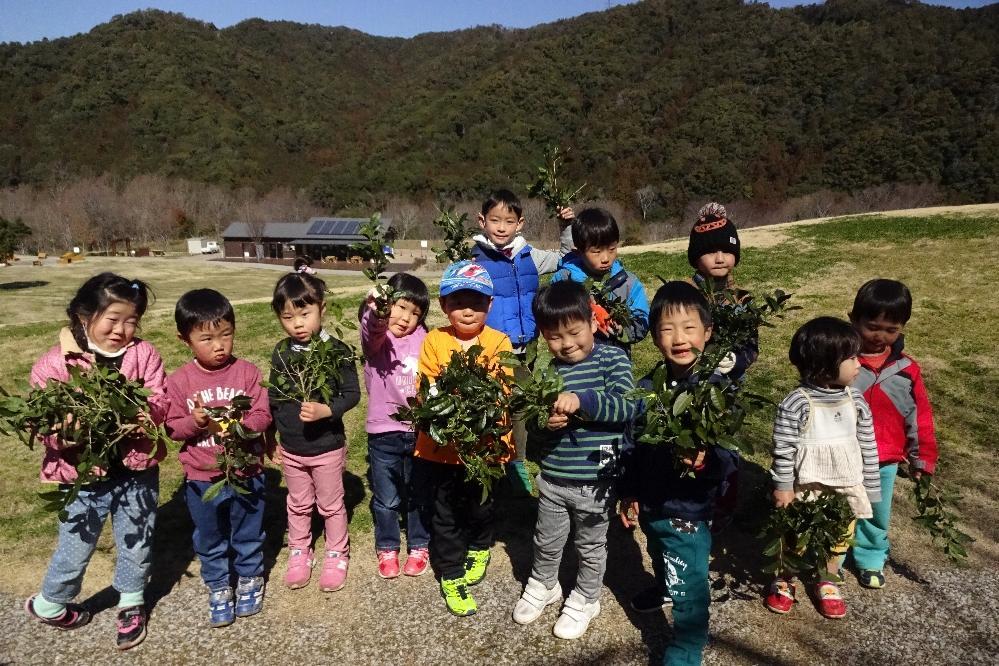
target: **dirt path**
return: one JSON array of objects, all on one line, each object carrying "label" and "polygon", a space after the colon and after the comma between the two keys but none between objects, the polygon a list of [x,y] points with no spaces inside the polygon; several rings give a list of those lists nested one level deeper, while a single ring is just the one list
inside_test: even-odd
[{"label": "dirt path", "polygon": [[[795,221],[739,230],[740,241],[743,247],[772,247],[788,239],[786,230],[793,227],[827,222],[857,215],[845,215],[847,216],[827,217]],[[944,206],[876,212],[869,214],[890,217],[917,217],[953,213],[971,216],[994,214],[999,213],[999,203],[989,203],[959,206]],[[687,237],[653,244],[631,245],[619,248],[619,254],[634,254],[648,252],[676,252],[685,251],[688,243]]]}]

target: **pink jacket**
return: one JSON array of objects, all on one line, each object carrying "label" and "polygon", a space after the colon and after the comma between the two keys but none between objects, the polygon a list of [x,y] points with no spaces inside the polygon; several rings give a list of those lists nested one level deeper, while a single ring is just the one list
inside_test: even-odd
[{"label": "pink jacket", "polygon": [[[151,343],[136,339],[131,342],[122,359],[121,372],[127,379],[142,379],[145,386],[153,392],[149,399],[151,417],[154,423],[163,423],[169,405],[165,393],[165,373],[161,357]],[[31,371],[30,384],[36,387],[44,387],[49,380],[69,381],[68,366],[90,367],[93,362],[93,354],[80,349],[67,327],[60,332],[59,344],[48,350],[34,365]],[[40,475],[41,481],[56,483],[71,483],[77,476],[72,446],[68,447],[57,436],[44,437],[45,451]],[[121,445],[122,461],[128,469],[143,470],[154,466],[166,456],[166,449],[161,442],[155,445],[146,438],[129,439]]]}]

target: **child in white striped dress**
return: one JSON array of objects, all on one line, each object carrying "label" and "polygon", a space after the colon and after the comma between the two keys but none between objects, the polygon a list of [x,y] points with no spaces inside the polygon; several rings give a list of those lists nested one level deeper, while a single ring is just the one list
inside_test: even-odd
[{"label": "child in white striped dress", "polygon": [[[870,408],[859,390],[850,386],[859,373],[860,337],[848,322],[831,317],[822,317],[809,321],[795,332],[788,357],[800,372],[801,384],[780,403],[774,423],[772,476],[774,483],[773,499],[778,508],[800,499],[807,493],[835,492],[846,497],[857,519],[872,516],[871,503],[880,501],[880,481],[877,451]],[[848,543],[843,543],[829,560],[827,570],[818,572],[814,594],[819,612],[827,618],[842,618],[846,613],[846,605],[836,584]],[[778,577],[773,583],[766,601],[767,608],[778,613],[789,613],[795,598],[795,586],[788,578]],[[848,529],[851,538],[855,527],[855,520]]]}]

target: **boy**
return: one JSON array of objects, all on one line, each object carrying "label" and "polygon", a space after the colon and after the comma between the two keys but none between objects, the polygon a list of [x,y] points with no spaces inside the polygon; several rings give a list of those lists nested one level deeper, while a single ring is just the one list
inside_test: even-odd
[{"label": "boy", "polygon": [[[206,490],[221,477],[216,455],[222,450],[217,440],[218,424],[211,420],[204,408],[226,406],[236,396],[245,395],[251,398],[251,408],[243,416],[243,426],[251,432],[264,432],[271,423],[267,393],[260,387],[261,373],[254,364],[232,356],[235,321],[233,307],[223,295],[212,289],[198,289],[184,294],[176,304],[175,314],[178,337],[191,351],[195,357],[168,377],[167,388],[170,405],[165,424],[172,438],[183,443],[179,455],[185,477],[185,497],[194,525],[193,546],[200,559],[202,579],[209,589],[209,620],[212,627],[229,626],[236,618],[253,615],[261,611],[264,594],[263,522],[264,514],[264,474],[259,458],[263,455],[263,438],[249,439],[243,444],[247,452],[258,456],[258,461],[239,472],[241,486],[247,493],[240,493],[228,485],[207,503],[202,498]],[[230,569],[238,575],[235,600],[230,582]]]},{"label": "boy", "polygon": [[[730,290],[735,292],[737,302],[742,302],[750,296],[749,292],[736,288],[732,271],[740,260],[740,242],[735,225],[728,218],[725,206],[711,201],[698,211],[698,219],[691,231],[688,244],[688,262],[696,270],[691,282],[703,290],[709,284],[715,290]],[[732,372],[741,376],[757,358],[759,351],[758,338],[755,337],[731,353],[719,364],[718,371],[727,374]]]},{"label": "boy", "polygon": [[[477,221],[483,232],[472,237],[475,244],[472,249],[473,260],[487,270],[494,287],[493,302],[485,322],[488,326],[509,336],[515,353],[523,354],[526,347],[537,335],[531,304],[539,288],[539,276],[556,272],[563,256],[571,250],[571,234],[568,223],[572,218],[572,208],[566,208],[560,212],[559,221],[562,226],[559,252],[548,251],[531,247],[521,234],[525,222],[521,202],[513,192],[503,189],[493,192],[483,203]],[[524,463],[528,435],[523,423],[517,418],[514,422],[513,433],[517,456],[507,464],[508,475],[516,490],[525,496],[531,492],[531,485]]]},{"label": "boy", "polygon": [[[429,507],[432,535],[430,546],[430,562],[440,575],[440,588],[448,610],[459,617],[477,612],[477,605],[467,588],[480,582],[485,576],[494,539],[493,527],[494,509],[492,493],[483,499],[481,486],[466,479],[466,472],[452,446],[440,447],[424,432],[419,432],[415,446],[413,472],[419,483],[432,497],[424,497],[420,504]],[[421,348],[418,373],[434,382],[456,351],[467,350],[476,344],[484,348],[480,358],[486,363],[496,363],[501,352],[512,350],[509,337],[485,324],[492,300],[493,284],[487,271],[480,265],[466,260],[449,265],[445,270],[440,285],[440,304],[450,324],[428,333]],[[503,440],[510,446],[510,435],[506,434]]]},{"label": "boy", "polygon": [[[731,479],[737,470],[738,456],[718,446],[705,447],[693,460],[683,460],[682,465],[694,471],[678,469],[669,446],[637,444],[629,437],[622,456],[621,501],[621,520],[627,528],[639,523],[646,537],[657,585],[632,599],[632,607],[640,612],[653,612],[668,605],[673,604],[674,636],[664,655],[664,664],[699,664],[707,640],[710,603],[708,569],[711,541],[710,523],[719,507],[731,504]],[[651,309],[652,337],[674,382],[692,384],[718,376],[697,366],[697,355],[712,337],[712,322],[708,302],[702,293],[688,282],[667,282],[655,295]],[[638,385],[649,388],[655,368]],[[642,414],[645,407],[639,402],[635,413]]]},{"label": "boy", "polygon": [[626,427],[634,415],[634,403],[625,396],[634,386],[630,361],[622,349],[594,342],[597,325],[586,289],[578,282],[564,281],[540,289],[533,305],[534,318],[555,359],[554,366],[566,385],[554,404],[547,426],[553,446],[543,458],[537,482],[539,490],[538,516],[534,537],[534,561],[531,575],[513,611],[513,619],[520,624],[529,624],[539,617],[547,605],[561,600],[562,591],[558,581],[558,569],[571,524],[575,524],[575,546],[579,561],[577,580],[553,629],[554,636],[565,639],[576,639],[584,634],[591,619],[600,613],[600,596],[607,555],[607,532],[614,505],[613,485],[619,451]]},{"label": "boy", "polygon": [[882,588],[885,584],[883,569],[889,550],[888,534],[893,489],[899,462],[909,461],[910,476],[917,481],[921,475],[934,473],[938,453],[931,407],[919,366],[913,358],[903,352],[904,342],[903,330],[911,315],[912,301],[910,291],[902,282],[886,279],[875,279],[864,284],[857,293],[849,319],[861,336],[860,373],[853,386],[862,392],[871,409],[880,464],[881,501],[872,503],[873,518],[858,521],[852,554],[859,573],[859,581],[866,588]]},{"label": "boy", "polygon": [[[599,208],[590,208],[582,211],[572,223],[572,237],[576,250],[564,258],[562,268],[553,275],[552,281],[572,280],[583,283],[589,278],[613,284],[612,296],[626,303],[631,312],[633,320],[627,332],[612,322],[607,330],[598,330],[599,340],[621,347],[630,356],[630,347],[646,336],[649,326],[649,307],[643,286],[634,274],[625,270],[617,259],[619,239],[619,229],[615,219],[609,212]],[[627,343],[622,338],[623,333],[627,333]]]}]

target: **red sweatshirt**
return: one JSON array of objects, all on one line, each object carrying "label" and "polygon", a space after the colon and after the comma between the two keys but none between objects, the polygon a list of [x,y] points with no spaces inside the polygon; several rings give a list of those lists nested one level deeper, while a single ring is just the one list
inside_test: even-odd
[{"label": "red sweatshirt", "polygon": [[[197,395],[203,407],[216,407],[228,405],[233,397],[245,394],[252,398],[252,407],[243,417],[243,426],[254,432],[262,432],[268,428],[271,422],[267,392],[260,385],[261,373],[255,365],[242,359],[233,359],[231,363],[218,370],[208,371],[192,360],[167,377],[167,394],[170,404],[165,423],[171,438],[183,442],[179,456],[187,480],[210,481],[219,476],[216,454],[222,450],[213,435],[196,425],[192,413]],[[249,451],[262,456],[264,447],[262,437],[246,441]],[[243,475],[252,476],[262,472],[261,465],[246,469]]]}]

